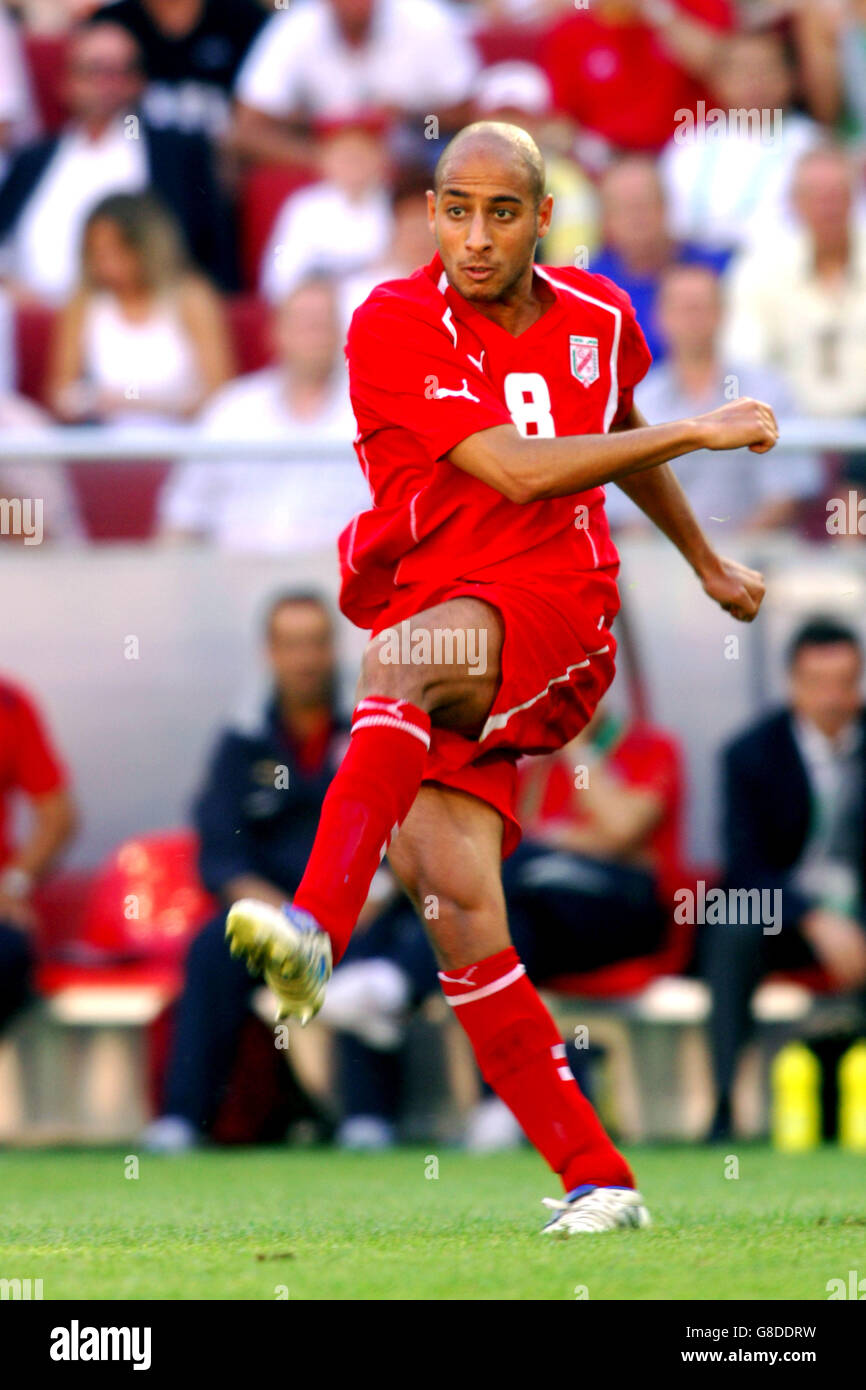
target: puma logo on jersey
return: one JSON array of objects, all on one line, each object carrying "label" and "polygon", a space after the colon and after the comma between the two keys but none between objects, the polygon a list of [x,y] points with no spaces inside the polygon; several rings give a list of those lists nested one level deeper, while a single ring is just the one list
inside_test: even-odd
[{"label": "puma logo on jersey", "polygon": [[463,397],[477,403],[479,402],[479,398],[470,392],[467,379],[463,378],[461,389],[457,390],[439,387],[434,394],[436,398],[451,397]]}]

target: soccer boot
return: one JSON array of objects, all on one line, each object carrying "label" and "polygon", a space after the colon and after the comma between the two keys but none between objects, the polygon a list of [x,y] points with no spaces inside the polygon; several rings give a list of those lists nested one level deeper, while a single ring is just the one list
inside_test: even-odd
[{"label": "soccer boot", "polygon": [[226,935],[232,955],[244,957],[251,974],[261,974],[278,1001],[277,1020],[294,1016],[305,1026],[322,1007],[326,986],[332,972],[332,956],[330,939],[310,914],[286,902],[281,909],[259,900],[247,898],[238,900],[227,914]]},{"label": "soccer boot", "polygon": [[574,1189],[562,1199],[545,1198],[542,1203],[556,1213],[543,1228],[541,1233],[567,1236],[580,1233],[593,1233],[628,1227],[647,1227],[650,1223],[650,1216],[640,1193],[628,1188],[585,1185]]}]

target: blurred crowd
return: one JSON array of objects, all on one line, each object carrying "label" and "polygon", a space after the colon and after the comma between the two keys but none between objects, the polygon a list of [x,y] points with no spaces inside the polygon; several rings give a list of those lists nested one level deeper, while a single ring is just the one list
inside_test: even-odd
[{"label": "blurred crowd", "polygon": [[[28,435],[54,422],[111,426],[125,433],[194,422],[208,439],[291,440],[299,447],[293,462],[185,459],[153,463],[152,503],[124,516],[118,464],[98,476],[0,456],[0,487],[6,496],[43,496],[47,539],[156,536],[255,550],[327,545],[366,498],[355,463],[341,347],[350,315],[377,282],[410,273],[433,254],[424,198],[442,144],[463,124],[483,116],[523,124],[544,150],[557,211],[540,257],[606,274],[629,291],[656,361],[636,400],[650,421],[704,411],[740,393],[766,397],[781,417],[834,422],[866,416],[866,245],[863,168],[866,139],[866,2],[860,0],[595,0],[590,7],[554,0],[128,0],[5,0],[0,18],[0,425]],[[801,450],[762,460],[691,455],[678,469],[700,519],[711,528],[791,529],[826,538],[827,499],[864,487],[865,457]],[[611,488],[610,519],[619,529],[640,529],[642,516]],[[303,448],[320,440],[338,447],[328,465]]]}]

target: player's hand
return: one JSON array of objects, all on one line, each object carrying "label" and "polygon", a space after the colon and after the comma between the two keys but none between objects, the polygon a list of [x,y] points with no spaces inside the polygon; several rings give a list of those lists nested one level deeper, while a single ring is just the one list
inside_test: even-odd
[{"label": "player's hand", "polygon": [[701,441],[700,447],[718,451],[747,447],[753,452],[764,453],[773,448],[779,437],[778,423],[770,406],[762,402],[749,398],[742,398],[731,402],[714,411],[698,417],[697,422],[700,431]]},{"label": "player's hand", "polygon": [[750,622],[756,617],[764,597],[766,587],[763,575],[733,560],[717,557],[711,569],[700,576],[705,593],[739,621]]}]

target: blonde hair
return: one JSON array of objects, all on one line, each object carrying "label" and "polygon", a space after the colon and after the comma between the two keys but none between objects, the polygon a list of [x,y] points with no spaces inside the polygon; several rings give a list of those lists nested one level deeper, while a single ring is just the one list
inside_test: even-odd
[{"label": "blonde hair", "polygon": [[97,289],[90,275],[88,263],[88,242],[91,231],[98,222],[107,221],[114,225],[126,246],[138,256],[143,280],[148,289],[158,292],[175,287],[188,272],[188,260],[181,229],[173,214],[155,197],[150,193],[132,194],[121,193],[110,195],[99,202],[90,212],[85,223],[81,245],[82,280],[85,290]]}]

